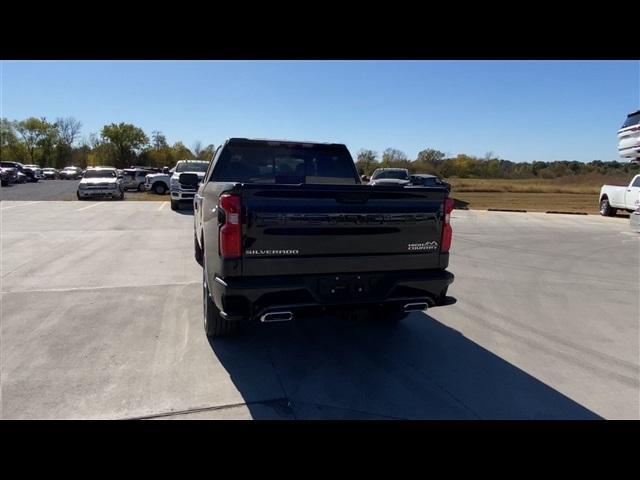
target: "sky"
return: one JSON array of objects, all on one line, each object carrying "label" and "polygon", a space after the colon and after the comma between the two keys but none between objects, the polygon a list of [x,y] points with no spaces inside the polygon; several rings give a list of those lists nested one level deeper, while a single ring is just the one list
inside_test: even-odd
[{"label": "sky", "polygon": [[618,160],[616,133],[628,113],[640,109],[640,61],[278,61],[2,61],[0,65],[0,116],[13,120],[35,116],[50,119],[71,116],[82,122],[82,138],[99,132],[104,124],[126,122],[141,127],[149,137],[154,129],[162,132],[170,143],[181,141],[189,148],[197,141],[218,146],[228,137],[270,138],[345,143],[354,157],[363,147],[381,153],[387,148],[397,148],[414,159],[419,151],[431,147],[452,156],[462,153],[481,157],[488,153],[511,161],[596,160]]}]

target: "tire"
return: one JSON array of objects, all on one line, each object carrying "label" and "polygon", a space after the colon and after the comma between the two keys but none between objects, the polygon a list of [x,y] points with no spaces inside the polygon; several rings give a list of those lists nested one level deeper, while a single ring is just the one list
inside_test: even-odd
[{"label": "tire", "polygon": [[617,211],[617,209],[611,207],[607,198],[606,197],[601,200],[600,205],[600,214],[603,216],[615,216]]},{"label": "tire", "polygon": [[195,259],[197,263],[201,266],[203,266],[203,251],[199,243],[196,235],[194,231],[194,243]]},{"label": "tire", "polygon": [[175,211],[179,210],[179,202],[174,200],[171,200],[171,210]]},{"label": "tire", "polygon": [[140,192],[144,192],[145,191],[144,184],[145,183],[142,183],[138,184],[137,190]]},{"label": "tire", "polygon": [[152,187],[152,189],[155,193],[159,195],[163,195],[165,194],[167,190],[164,184],[160,182],[156,182]]},{"label": "tire", "polygon": [[239,322],[233,321],[226,321],[221,315],[210,296],[206,278],[206,269],[203,267],[203,295],[204,317],[204,327],[206,335],[210,338],[219,337],[223,337],[231,335],[238,331]]}]

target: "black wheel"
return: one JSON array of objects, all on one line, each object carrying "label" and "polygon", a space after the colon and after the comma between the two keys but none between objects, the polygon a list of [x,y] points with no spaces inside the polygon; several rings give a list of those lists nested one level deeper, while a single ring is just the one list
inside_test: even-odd
[{"label": "black wheel", "polygon": [[156,194],[161,195],[165,194],[167,190],[164,184],[160,182],[158,182],[153,185],[152,189]]},{"label": "black wheel", "polygon": [[194,242],[195,258],[197,263],[201,266],[203,266],[203,251],[199,243],[196,235],[194,231]]},{"label": "black wheel", "polygon": [[144,192],[145,188],[144,187],[144,183],[140,183],[138,186],[138,191],[143,192]]},{"label": "black wheel", "polygon": [[611,207],[607,198],[606,197],[601,200],[600,205],[600,212],[602,216],[615,216],[617,209]]},{"label": "black wheel", "polygon": [[171,209],[175,211],[179,210],[179,202],[174,200],[171,200]]},{"label": "black wheel", "polygon": [[208,337],[221,337],[228,336],[236,332],[238,327],[238,322],[227,321],[221,316],[219,311],[215,304],[211,298],[208,287],[206,277],[206,269],[203,268],[203,293],[204,315],[204,326],[205,332]]}]

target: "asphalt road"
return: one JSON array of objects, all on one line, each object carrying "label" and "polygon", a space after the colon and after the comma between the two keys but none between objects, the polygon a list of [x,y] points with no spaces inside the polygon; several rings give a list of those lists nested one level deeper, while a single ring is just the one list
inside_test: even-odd
[{"label": "asphalt road", "polygon": [[[15,184],[0,188],[0,199],[4,201],[65,201],[72,200],[77,201],[76,191],[77,191],[79,180],[41,180],[34,183]],[[152,193],[145,193],[134,190],[128,190],[125,194],[125,200],[137,200],[138,197],[152,195],[152,199],[156,199],[156,195]]]},{"label": "asphalt road", "polygon": [[640,235],[629,231],[628,219],[458,210],[453,213],[454,238],[450,269],[457,277],[449,292],[456,303],[413,314],[398,325],[363,320],[301,319],[291,323],[260,325],[246,330],[241,337],[208,342],[202,328],[201,271],[193,258],[191,212],[172,212],[166,202],[1,202],[1,417],[7,419],[32,418],[159,418],[358,419],[391,418],[428,419],[640,419]]},{"label": "asphalt road", "polygon": [[77,200],[76,196],[79,180],[41,180],[34,183],[14,184],[0,188],[0,198],[4,201],[42,201],[65,200]]}]

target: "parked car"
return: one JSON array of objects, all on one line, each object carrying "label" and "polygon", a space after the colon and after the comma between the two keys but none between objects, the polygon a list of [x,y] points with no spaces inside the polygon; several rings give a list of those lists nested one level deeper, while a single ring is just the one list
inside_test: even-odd
[{"label": "parked car", "polygon": [[36,182],[40,179],[36,176],[36,172],[34,169],[28,168],[23,164],[19,162],[2,161],[2,168],[11,168],[15,170],[17,177],[16,183]]},{"label": "parked car", "polygon": [[123,169],[122,180],[123,189],[126,190],[134,189],[143,192],[145,189],[145,177],[152,172],[146,169]]},{"label": "parked car", "polygon": [[87,168],[85,174],[78,184],[77,197],[80,201],[87,198],[112,198],[120,200],[124,199],[124,191],[121,179],[119,179],[115,168],[105,167],[95,167],[93,168]]},{"label": "parked car", "polygon": [[625,210],[631,212],[640,206],[640,173],[631,180],[628,186],[620,186],[606,185],[602,186],[600,193],[600,213],[604,216],[614,216],[618,209]]},{"label": "parked car", "polygon": [[80,167],[68,166],[59,172],[59,179],[78,179],[82,178],[83,171]]},{"label": "parked car", "polygon": [[31,181],[36,182],[44,178],[42,168],[39,166],[34,164],[30,164],[28,165],[24,165],[25,174],[29,175],[29,171],[32,172],[31,179]]},{"label": "parked car", "polygon": [[12,183],[13,178],[9,170],[10,169],[5,169],[1,167],[0,168],[0,185],[3,186],[7,186]]},{"label": "parked car", "polygon": [[59,174],[59,172],[57,169],[48,167],[43,169],[43,178],[46,179],[57,179]]},{"label": "parked car", "polygon": [[2,161],[4,162],[0,162],[0,168],[2,172],[2,185],[4,186],[16,183],[19,183],[19,170],[14,162],[6,162]]},{"label": "parked car", "polygon": [[618,132],[618,152],[621,157],[635,159],[640,161],[640,110],[629,114]]},{"label": "parked car", "polygon": [[133,165],[129,167],[129,169],[133,169],[146,170],[152,173],[162,173],[163,169],[158,167],[144,166],[139,166]]},{"label": "parked car", "polygon": [[[171,210],[178,210],[181,203],[189,202],[192,205],[195,194],[198,189],[198,183],[202,180],[210,162],[199,160],[179,160],[176,165],[169,184],[171,196]],[[194,174],[199,181],[194,183],[193,179],[193,175],[182,175],[187,173]]]},{"label": "parked car", "polygon": [[145,190],[149,191],[150,190],[157,194],[162,195],[170,191],[170,180],[175,168],[170,170],[166,166],[162,173],[156,173],[150,174],[145,177]]},{"label": "parked car", "polygon": [[374,171],[368,184],[372,186],[379,185],[410,185],[410,177],[408,169],[396,168],[379,168]]},{"label": "parked car", "polygon": [[241,320],[285,321],[314,310],[364,311],[391,320],[400,320],[413,311],[421,311],[435,304],[444,304],[448,288],[455,278],[447,271],[452,234],[450,219],[453,203],[446,188],[440,186],[403,188],[401,183],[373,188],[362,184],[350,153],[345,145],[231,138],[219,147],[194,199],[194,245],[196,261],[203,266],[204,328],[208,336],[223,336],[235,332]]},{"label": "parked car", "polygon": [[439,177],[435,175],[429,174],[412,174],[410,180],[410,185],[415,186],[442,186],[446,188],[450,191],[451,189],[451,185],[443,180]]}]

